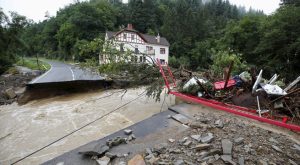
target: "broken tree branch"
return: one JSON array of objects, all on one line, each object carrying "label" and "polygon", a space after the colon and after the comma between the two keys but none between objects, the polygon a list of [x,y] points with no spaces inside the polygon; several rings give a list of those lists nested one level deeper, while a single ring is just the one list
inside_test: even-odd
[{"label": "broken tree branch", "polygon": [[234,61],[231,61],[230,65],[229,66],[228,73],[226,75],[226,80],[224,86],[224,90],[226,88],[229,80],[232,69]]}]

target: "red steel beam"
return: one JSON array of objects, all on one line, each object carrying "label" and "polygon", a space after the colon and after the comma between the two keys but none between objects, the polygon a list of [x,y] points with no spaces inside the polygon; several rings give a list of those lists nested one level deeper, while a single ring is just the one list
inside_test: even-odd
[{"label": "red steel beam", "polygon": [[291,124],[289,124],[266,118],[257,116],[255,115],[244,113],[240,111],[235,110],[231,107],[223,106],[225,105],[218,104],[215,102],[211,102],[208,100],[200,98],[196,98],[177,92],[170,91],[169,93],[179,97],[185,100],[193,102],[202,104],[209,107],[215,108],[215,109],[224,111],[249,118],[263,122],[278,126],[290,129],[296,131],[300,132],[300,126]]}]

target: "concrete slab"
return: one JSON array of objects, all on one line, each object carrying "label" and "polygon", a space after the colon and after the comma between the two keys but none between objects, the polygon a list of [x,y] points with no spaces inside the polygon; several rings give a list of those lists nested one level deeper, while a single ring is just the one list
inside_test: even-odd
[{"label": "concrete slab", "polygon": [[[183,126],[175,120],[167,118],[170,115],[175,115],[175,112],[171,111],[164,111],[149,118],[145,120],[135,124],[125,129],[129,129],[132,130],[137,139],[128,144],[123,144],[112,148],[108,152],[115,153],[124,154],[130,152],[129,158],[140,152],[145,150],[145,148],[153,146],[160,143],[165,142],[171,137],[187,129],[187,128]],[[92,160],[77,153],[83,148],[90,148],[94,146],[99,145],[105,144],[107,140],[118,136],[125,137],[124,133],[124,129],[123,129],[99,140],[93,141],[87,144],[77,148],[64,154],[46,162],[42,165],[51,165],[63,162],[66,165],[79,165],[83,164],[87,165],[91,164],[95,164],[95,160]]]}]

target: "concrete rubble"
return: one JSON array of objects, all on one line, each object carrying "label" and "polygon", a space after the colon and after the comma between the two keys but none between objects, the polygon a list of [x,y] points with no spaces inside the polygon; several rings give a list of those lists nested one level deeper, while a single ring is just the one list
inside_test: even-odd
[{"label": "concrete rubble", "polygon": [[[185,131],[174,137],[167,137],[164,143],[156,144],[136,153],[131,153],[131,150],[128,150],[128,155],[122,155],[115,153],[111,153],[111,148],[129,143],[128,139],[121,137],[111,138],[106,145],[110,147],[103,156],[98,156],[97,162],[110,159],[110,164],[119,164],[124,162],[128,164],[167,165],[198,165],[220,165],[227,164],[234,165],[255,164],[259,165],[286,164],[297,165],[300,161],[299,144],[292,141],[286,136],[243,123],[242,119],[233,117],[229,115],[219,116],[210,113],[208,114],[199,114],[190,119],[189,128]],[[219,127],[215,126],[221,121],[223,122],[223,127]],[[114,141],[120,141],[115,145],[108,145]],[[168,118],[168,120],[176,120],[172,118]],[[130,142],[134,145],[135,141]],[[209,119],[205,121],[203,118]],[[132,131],[129,136],[133,134]]]},{"label": "concrete rubble", "polygon": [[[297,152],[298,145],[291,141],[287,137],[259,128],[246,125],[240,120],[233,119],[228,116],[221,117],[221,120],[212,114],[208,114],[210,115],[205,117],[212,119],[208,121],[200,119],[202,116],[196,116],[194,120],[191,122],[193,126],[186,132],[176,139],[176,141],[168,144],[163,152],[144,153],[147,155],[151,155],[151,163],[149,161],[149,156],[145,156],[146,162],[150,164],[189,164],[193,165],[200,164],[214,165],[229,164],[233,165],[256,164],[285,164],[288,162],[291,164],[298,164],[295,162],[300,162],[300,156]],[[200,140],[204,137],[214,137],[210,142],[204,143]],[[223,122],[223,127],[215,127],[218,120]],[[207,126],[207,128],[203,128],[203,124]],[[183,145],[188,142],[190,145]],[[238,133],[235,132],[238,128]]]}]

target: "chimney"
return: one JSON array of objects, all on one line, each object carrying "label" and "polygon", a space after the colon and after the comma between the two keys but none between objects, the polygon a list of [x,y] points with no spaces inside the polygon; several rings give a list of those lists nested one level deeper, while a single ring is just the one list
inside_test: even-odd
[{"label": "chimney", "polygon": [[128,24],[127,27],[128,30],[133,30],[133,25],[132,24]]},{"label": "chimney", "polygon": [[160,36],[158,32],[157,38],[156,36],[157,43],[160,43]]}]

